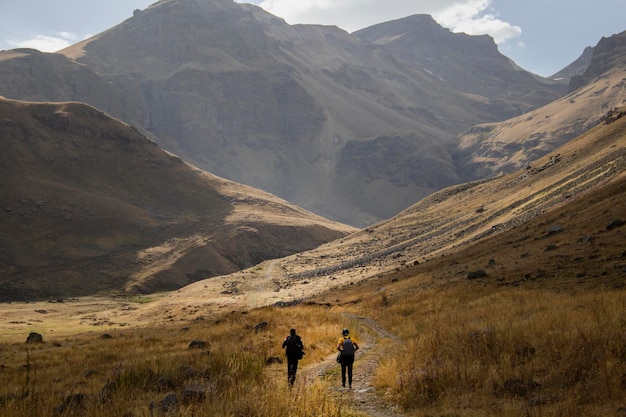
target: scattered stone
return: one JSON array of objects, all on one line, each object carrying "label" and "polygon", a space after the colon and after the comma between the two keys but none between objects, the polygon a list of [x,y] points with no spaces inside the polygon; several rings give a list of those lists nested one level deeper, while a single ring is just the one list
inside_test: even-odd
[{"label": "scattered stone", "polygon": [[606,226],[607,231],[608,230],[612,230],[615,229],[624,225],[625,223],[622,219],[618,218],[613,220]]},{"label": "scattered stone", "polygon": [[43,343],[43,338],[41,334],[35,332],[31,332],[28,336],[26,342],[27,343]]},{"label": "scattered stone", "polygon": [[101,335],[101,339],[110,339],[113,337],[110,334],[106,333],[105,333]]},{"label": "scattered stone", "polygon": [[495,267],[496,263],[497,262],[493,259],[489,259],[487,264],[486,266],[487,268],[491,267]]},{"label": "scattered stone", "polygon": [[258,332],[262,331],[266,331],[268,328],[268,322],[266,321],[261,321],[254,326],[254,331],[258,333]]},{"label": "scattered stone", "polygon": [[467,272],[467,278],[468,280],[472,280],[486,277],[488,276],[486,272],[484,270],[480,269],[479,270]]},{"label": "scattered stone", "polygon": [[183,388],[182,395],[182,400],[184,403],[201,402],[205,400],[207,392],[210,391],[210,387],[205,385],[196,384],[192,384],[187,386]]},{"label": "scattered stone", "polygon": [[189,348],[192,349],[200,349],[204,348],[208,346],[208,343],[204,341],[199,340],[195,340],[191,342],[190,341]]},{"label": "scattered stone", "polygon": [[178,408],[179,404],[178,396],[173,392],[169,392],[171,393],[166,394],[164,398],[157,405],[153,403],[150,403],[151,415],[153,411],[162,412],[169,412],[174,411]]},{"label": "scattered stone", "polygon": [[564,228],[561,226],[556,224],[548,227],[547,231],[547,235],[550,236],[560,233],[564,231]]},{"label": "scattered stone", "polygon": [[270,365],[278,363],[278,364],[282,364],[284,362],[278,357],[268,357],[270,358],[266,359],[266,365]]}]

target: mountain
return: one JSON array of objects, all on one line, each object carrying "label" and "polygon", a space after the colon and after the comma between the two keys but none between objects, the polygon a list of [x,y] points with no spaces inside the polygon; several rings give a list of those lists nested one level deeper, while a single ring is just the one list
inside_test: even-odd
[{"label": "mountain", "polygon": [[[336,27],[288,24],[256,6],[225,0],[161,0],[111,29],[53,55],[18,49],[0,54],[0,94],[8,98],[47,101],[72,100],[88,103],[134,126],[165,149],[214,174],[267,191],[324,216],[361,227],[389,217],[436,190],[464,181],[449,150],[449,141],[475,124],[498,121],[550,102],[564,94],[564,85],[525,72],[498,53],[491,38],[452,34],[423,16],[376,26],[376,33],[407,33],[396,41],[367,40],[368,29],[352,35]],[[429,66],[416,59],[428,49]],[[431,42],[446,54],[427,48]]]},{"label": "mountain", "polygon": [[579,76],[583,74],[589,66],[593,57],[594,47],[586,47],[580,57],[570,64],[558,72],[548,78],[558,81],[563,80],[569,83],[572,77]]},{"label": "mountain", "polygon": [[[553,80],[543,78],[527,72],[499,52],[493,39],[489,36],[472,36],[462,33],[454,33],[442,27],[429,15],[414,15],[405,18],[368,27],[353,34],[376,45],[381,45],[399,61],[411,68],[424,71],[466,95],[486,98],[489,113],[495,115],[502,120],[518,115],[554,99],[557,86]],[[565,84],[559,90],[565,93]]]},{"label": "mountain", "polygon": [[[484,285],[515,286],[523,282],[535,282],[547,288],[583,288],[587,287],[624,288],[626,211],[626,106],[609,113],[603,122],[555,151],[540,158],[527,168],[494,178],[447,188],[426,198],[390,219],[309,251],[257,265],[254,271],[244,271],[192,284],[138,310],[134,319],[151,320],[164,312],[180,319],[189,319],[186,307],[192,306],[199,312],[207,305],[230,312],[236,302],[244,309],[272,304],[289,305],[324,293],[328,302],[341,303],[339,289],[369,280],[380,280],[380,285],[421,274],[436,282],[483,279]],[[238,301],[218,292],[226,284],[238,289]]]},{"label": "mountain", "polygon": [[108,293],[151,292],[176,288],[209,276],[227,274],[271,258],[279,257],[309,249],[352,232],[353,228],[323,219],[264,192],[225,180],[200,170],[165,152],[135,129],[92,107],[79,103],[33,103],[0,99],[0,207],[0,297],[2,301]]},{"label": "mountain", "polygon": [[626,91],[623,86],[626,75],[626,31],[608,38],[602,38],[594,48],[590,64],[583,75],[572,77],[569,94],[551,103],[522,115],[502,122],[478,125],[473,127],[459,137],[456,148],[451,150],[460,176],[469,180],[484,178],[526,167],[538,158],[550,152],[603,121],[610,110],[623,106],[626,100]]}]

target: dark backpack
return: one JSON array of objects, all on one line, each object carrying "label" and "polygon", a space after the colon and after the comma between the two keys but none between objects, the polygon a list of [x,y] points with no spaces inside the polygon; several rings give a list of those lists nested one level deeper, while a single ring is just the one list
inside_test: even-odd
[{"label": "dark backpack", "polygon": [[297,336],[288,336],[286,343],[286,356],[292,356],[299,357],[301,360],[303,354],[302,349],[302,343],[300,337],[296,335]]},{"label": "dark backpack", "polygon": [[353,343],[349,336],[348,338],[344,338],[342,345],[342,354],[345,355],[353,356],[355,353],[355,348]]}]

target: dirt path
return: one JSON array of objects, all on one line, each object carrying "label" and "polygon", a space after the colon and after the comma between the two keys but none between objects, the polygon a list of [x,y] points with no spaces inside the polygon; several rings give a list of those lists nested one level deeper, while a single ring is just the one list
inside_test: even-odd
[{"label": "dirt path", "polygon": [[305,378],[309,379],[321,377],[328,378],[330,374],[336,381],[336,385],[332,388],[340,397],[351,405],[354,409],[362,412],[372,417],[405,417],[405,415],[382,401],[377,393],[373,383],[374,374],[378,363],[378,358],[385,354],[379,340],[388,339],[395,343],[401,343],[400,338],[385,329],[375,321],[369,318],[350,315],[345,315],[348,320],[360,322],[360,336],[359,343],[360,347],[355,360],[353,376],[353,389],[341,388],[340,365],[335,362],[336,354],[330,355],[321,363],[305,367],[303,373]]}]

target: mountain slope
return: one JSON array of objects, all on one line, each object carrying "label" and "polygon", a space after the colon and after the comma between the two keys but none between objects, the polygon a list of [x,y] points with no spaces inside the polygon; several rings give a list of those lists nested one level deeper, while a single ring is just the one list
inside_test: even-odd
[{"label": "mountain slope", "polygon": [[[496,121],[561,96],[560,85],[531,76],[497,53],[491,40],[460,36],[449,39],[445,30],[413,21],[417,31],[426,31],[434,39],[445,36],[449,45],[462,41],[472,43],[475,55],[487,54],[489,62],[503,62],[512,71],[499,78],[508,86],[517,85],[517,76],[524,82],[510,101],[493,89],[488,96],[459,89],[409,60],[402,62],[384,46],[371,43],[337,28],[311,25],[290,25],[255,6],[224,0],[162,0],[109,30],[60,52],[74,62],[74,72],[85,71],[99,80],[58,78],[57,71],[65,72],[66,63],[56,54],[43,63],[41,55],[13,52],[9,59],[0,54],[0,93],[10,98],[43,97],[50,101],[71,99],[86,102],[135,126],[167,150],[217,175],[265,190],[325,216],[356,225],[370,224],[388,217],[442,187],[462,182],[447,147],[448,141],[474,124]],[[477,76],[489,74],[482,83],[491,83],[494,75],[487,72],[483,63],[461,59],[464,72],[472,73],[472,84]],[[385,155],[393,155],[398,162],[389,166],[389,159],[372,157],[370,149],[378,149]],[[376,173],[375,178],[361,176],[362,166],[371,166]],[[431,180],[432,172],[438,172],[436,183]],[[434,149],[434,154],[423,154],[424,149]],[[411,167],[409,174],[397,167]],[[109,88],[101,92],[100,84]]]},{"label": "mountain slope", "polygon": [[2,208],[0,212],[0,283],[3,300],[61,297],[92,294],[102,291],[153,291],[176,288],[202,278],[232,272],[255,264],[263,260],[309,249],[355,230],[350,227],[325,220],[266,193],[224,180],[197,169],[166,153],[134,129],[93,108],[77,103],[30,103],[0,99],[0,133],[2,152],[0,158],[0,192]]},{"label": "mountain slope", "polygon": [[405,18],[372,26],[353,33],[358,37],[374,44],[382,46],[397,59],[412,68],[423,70],[465,94],[488,98],[483,105],[489,108],[489,112],[496,115],[501,119],[507,119],[525,112],[556,98],[555,91],[566,92],[566,84],[560,85],[551,80],[542,78],[525,71],[499,52],[493,39],[488,36],[472,36],[462,33],[454,33],[440,26],[430,15],[414,15]]},{"label": "mountain slope", "polygon": [[623,106],[626,102],[626,31],[608,38],[603,38],[593,50],[593,56],[589,66],[583,75],[572,79],[572,88],[577,88],[559,100],[515,118],[498,123],[475,126],[460,136],[456,149],[452,151],[455,157],[455,163],[462,178],[473,179],[484,178],[524,167],[601,122],[609,110]]},{"label": "mountain slope", "polygon": [[[383,276],[397,277],[429,270],[433,277],[458,279],[479,270],[511,286],[522,280],[555,278],[569,280],[576,277],[590,285],[623,285],[626,220],[626,108],[622,108],[603,123],[534,163],[532,167],[493,179],[447,188],[423,200],[389,220],[312,250],[258,265],[255,269],[192,284],[138,311],[137,320],[154,320],[156,313],[185,317],[187,313],[179,308],[184,305],[211,306],[217,311],[230,311],[234,308],[247,308],[276,303],[287,304],[340,287]],[[218,291],[226,285],[237,289],[237,298],[224,296]],[[327,298],[336,297],[331,290]],[[601,282],[594,278],[602,275]]]}]

